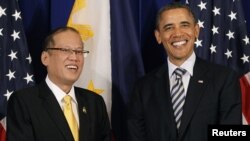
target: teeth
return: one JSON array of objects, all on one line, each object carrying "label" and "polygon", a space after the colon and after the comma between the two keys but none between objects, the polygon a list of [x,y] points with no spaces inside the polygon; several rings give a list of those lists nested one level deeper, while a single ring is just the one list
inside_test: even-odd
[{"label": "teeth", "polygon": [[77,66],[71,65],[65,66],[69,69],[77,69]]},{"label": "teeth", "polygon": [[186,43],[186,41],[181,41],[179,42],[174,42],[173,45],[176,46],[180,46]]}]

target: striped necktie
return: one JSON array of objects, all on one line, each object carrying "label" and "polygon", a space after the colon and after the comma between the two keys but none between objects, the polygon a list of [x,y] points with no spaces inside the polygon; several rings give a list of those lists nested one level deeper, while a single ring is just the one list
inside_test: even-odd
[{"label": "striped necktie", "polygon": [[173,107],[177,129],[179,129],[181,122],[181,118],[183,110],[183,106],[185,102],[184,85],[183,87],[182,77],[186,72],[186,70],[185,69],[177,68],[173,73],[175,76],[175,80],[171,90],[171,95]]},{"label": "striped necktie", "polygon": [[64,109],[63,111],[66,119],[70,128],[72,134],[74,138],[74,141],[79,141],[78,128],[77,122],[73,113],[71,102],[71,97],[68,95],[67,94],[64,98],[65,106],[64,104]]}]

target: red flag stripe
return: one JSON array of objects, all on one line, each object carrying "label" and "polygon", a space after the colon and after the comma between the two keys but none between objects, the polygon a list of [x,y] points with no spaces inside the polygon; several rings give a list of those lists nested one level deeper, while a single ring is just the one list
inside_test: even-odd
[{"label": "red flag stripe", "polygon": [[6,139],[6,132],[1,123],[0,124],[0,141],[5,141]]},{"label": "red flag stripe", "polygon": [[249,82],[247,78],[247,73],[245,76],[241,77],[240,82],[242,94],[242,112],[248,124],[250,124],[250,86]]}]

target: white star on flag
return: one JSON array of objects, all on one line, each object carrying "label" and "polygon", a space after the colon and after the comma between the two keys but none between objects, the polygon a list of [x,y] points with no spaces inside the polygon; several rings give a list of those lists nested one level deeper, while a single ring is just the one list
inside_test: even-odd
[{"label": "white star on flag", "polygon": [[11,91],[7,90],[7,92],[3,95],[6,96],[7,100],[8,100],[11,95],[13,92],[14,91]]},{"label": "white star on flag", "polygon": [[0,36],[3,36],[3,32],[2,34],[3,28],[1,28],[0,31]]},{"label": "white star on flag", "polygon": [[229,32],[225,35],[228,36],[229,40],[232,39],[234,39],[234,32],[231,32],[229,29]]},{"label": "white star on flag", "polygon": [[206,4],[208,3],[203,3],[203,1],[201,1],[201,3],[197,6],[199,6],[201,11],[204,9],[206,9]]},{"label": "white star on flag", "polygon": [[16,9],[15,12],[12,16],[15,17],[16,22],[18,19],[21,19],[21,15],[20,17],[21,12],[18,12]]},{"label": "white star on flag", "polygon": [[15,71],[12,72],[10,69],[8,74],[5,75],[9,77],[9,81],[10,80],[13,78],[15,78],[14,73],[15,75]]},{"label": "white star on flag", "polygon": [[248,45],[249,43],[249,37],[248,39],[247,34],[243,40],[245,43],[245,45]]},{"label": "white star on flag", "polygon": [[11,57],[11,61],[13,61],[13,59],[17,59],[17,55],[16,57],[17,53],[18,52],[13,52],[13,50],[11,50],[11,54],[7,55],[10,57]]},{"label": "white star on flag", "polygon": [[12,36],[14,41],[17,39],[20,39],[19,34],[21,32],[18,31],[17,33],[14,29],[13,32],[14,33],[10,35]]},{"label": "white star on flag", "polygon": [[214,15],[214,16],[219,15],[220,15],[220,8],[214,7],[213,11]]},{"label": "white star on flag", "polygon": [[195,42],[196,47],[199,48],[197,47],[202,46],[202,40],[197,39]]},{"label": "white star on flag", "polygon": [[228,48],[227,51],[225,54],[227,57],[228,58],[232,57],[232,50],[231,52]]},{"label": "white star on flag", "polygon": [[243,61],[243,63],[249,62],[249,59],[248,61],[249,56],[246,56],[244,53],[242,58],[241,56],[241,58]]},{"label": "white star on flag", "polygon": [[29,82],[33,82],[33,78],[32,80],[33,75],[29,75],[28,72],[26,76],[24,79],[25,79],[28,85]]},{"label": "white star on flag", "polygon": [[213,35],[217,33],[218,34],[219,34],[218,29],[220,28],[213,25],[212,31],[213,33]]},{"label": "white star on flag", "polygon": [[30,53],[29,56],[26,58],[29,62],[30,65],[32,61],[31,55],[30,57]]},{"label": "white star on flag", "polygon": [[236,21],[236,12],[235,14],[232,10],[230,15],[227,15],[230,17],[231,21],[235,19]]},{"label": "white star on flag", "polygon": [[6,13],[5,12],[6,8],[3,9],[0,5],[0,16],[1,18],[4,14],[6,17]]},{"label": "white star on flag", "polygon": [[202,21],[198,20],[198,24],[200,28],[204,28],[204,21]]},{"label": "white star on flag", "polygon": [[210,48],[211,52],[211,54],[214,53],[216,53],[216,46],[215,46],[212,44]]}]

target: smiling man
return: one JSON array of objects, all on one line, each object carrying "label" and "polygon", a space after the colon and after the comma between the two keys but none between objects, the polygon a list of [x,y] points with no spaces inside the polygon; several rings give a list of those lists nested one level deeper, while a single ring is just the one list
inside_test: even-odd
[{"label": "smiling man", "polygon": [[7,117],[7,141],[111,141],[111,132],[109,120],[104,101],[100,95],[82,88],[72,86],[81,74],[84,62],[84,56],[89,52],[84,50],[84,45],[81,39],[79,32],[73,28],[69,27],[61,27],[52,32],[45,40],[44,49],[41,56],[41,61],[47,69],[47,76],[44,82],[34,87],[29,88],[13,93],[8,102]]},{"label": "smiling man", "polygon": [[194,43],[199,35],[199,27],[196,19],[190,8],[179,3],[173,3],[163,7],[158,13],[156,21],[155,37],[158,43],[164,46],[167,56],[167,63],[140,79],[135,86],[134,92],[129,102],[128,109],[128,125],[129,141],[207,141],[208,133],[208,125],[219,124],[241,124],[241,94],[238,75],[233,71],[228,68],[206,62],[194,54]]}]

